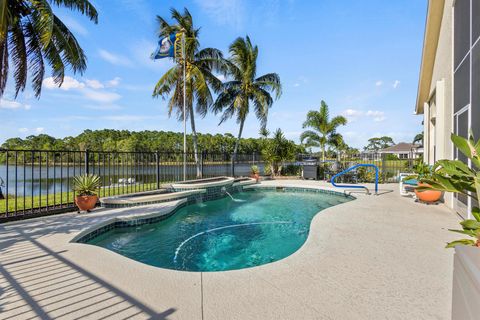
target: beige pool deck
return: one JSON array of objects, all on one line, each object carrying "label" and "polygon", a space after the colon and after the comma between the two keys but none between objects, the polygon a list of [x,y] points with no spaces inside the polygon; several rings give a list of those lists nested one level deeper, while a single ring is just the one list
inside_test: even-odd
[{"label": "beige pool deck", "polygon": [[[445,229],[456,227],[458,217],[442,205],[422,205],[399,195],[396,184],[380,185],[382,195],[376,196],[356,193],[356,200],[324,210],[313,219],[308,240],[296,253],[280,261],[258,267],[234,271],[202,273],[173,271],[145,265],[99,247],[69,242],[81,231],[97,223],[122,215],[134,214],[129,209],[98,210],[90,214],[65,214],[0,225],[0,319],[223,319],[449,319],[451,310],[451,294],[453,251],[444,249],[444,243],[457,237]],[[327,187],[324,183],[309,181],[282,181],[263,182],[269,185]],[[170,203],[156,205],[166,211]]]}]

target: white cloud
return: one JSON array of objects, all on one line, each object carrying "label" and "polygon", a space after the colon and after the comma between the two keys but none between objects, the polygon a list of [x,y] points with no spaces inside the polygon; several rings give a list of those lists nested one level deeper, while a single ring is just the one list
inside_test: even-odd
[{"label": "white cloud", "polygon": [[40,134],[44,132],[46,130],[42,127],[39,127],[31,129],[24,127],[20,128],[19,127],[18,131],[23,134],[26,134],[30,132],[34,132],[36,134]]},{"label": "white cloud", "polygon": [[121,80],[121,78],[119,77],[115,77],[115,78],[106,82],[106,86],[109,87],[115,87],[119,85]]},{"label": "white cloud", "polygon": [[31,108],[32,107],[28,104],[24,104],[17,101],[10,100],[1,98],[0,101],[0,109],[12,109],[10,110],[21,109],[30,110]]},{"label": "white cloud", "polygon": [[120,55],[115,54],[101,48],[98,52],[101,58],[110,63],[114,65],[123,66],[132,66],[132,63],[127,57]]},{"label": "white cloud", "polygon": [[393,87],[394,89],[398,88],[399,84],[400,86],[400,81],[399,80],[395,80],[393,84]]},{"label": "white cloud", "polygon": [[63,16],[62,14],[61,19],[62,21],[73,33],[83,35],[81,36],[86,36],[88,33],[87,29],[76,20],[69,16]]},{"label": "white cloud", "polygon": [[30,130],[27,128],[20,128],[17,130],[21,133],[26,133]]},{"label": "white cloud", "polygon": [[293,87],[299,87],[300,85],[300,83],[294,83]]},{"label": "white cloud", "polygon": [[[81,93],[83,97],[87,99],[101,104],[106,104],[101,108],[106,109],[115,109],[109,105],[121,98],[121,96],[117,93],[104,90],[105,87],[112,87],[119,84],[120,78],[114,78],[113,80],[107,81],[107,86],[98,80],[94,79],[88,79],[83,82],[77,80],[73,78],[66,76],[62,85],[59,89],[66,91],[71,90],[75,90]],[[47,89],[58,89],[58,88],[53,81],[52,77],[44,79],[44,84]],[[100,106],[96,106],[96,109],[100,109]]]},{"label": "white cloud", "polygon": [[96,91],[91,89],[86,89],[82,91],[84,95],[87,99],[103,103],[111,103],[120,99],[122,97],[118,94],[113,92],[100,91]]},{"label": "white cloud", "polygon": [[96,89],[100,89],[104,88],[104,85],[99,81],[94,79],[92,80],[88,79],[86,80],[85,81],[86,85],[91,88]]},{"label": "white cloud", "polygon": [[195,2],[201,9],[204,13],[214,20],[219,25],[228,25],[236,28],[240,28],[244,24],[245,16],[245,3],[241,0],[195,0]]},{"label": "white cloud", "polygon": [[374,121],[377,122],[381,122],[385,120],[386,119],[385,114],[383,111],[375,111],[369,110],[368,112],[367,110],[366,116],[373,118]]},{"label": "white cloud", "polygon": [[357,120],[360,117],[364,115],[364,112],[360,110],[352,109],[350,109],[352,108],[344,110],[341,114],[345,117],[346,117],[349,122],[353,122]]},{"label": "white cloud", "polygon": [[44,128],[42,127],[37,127],[36,129],[35,127],[35,131],[38,135],[39,134],[44,132]]},{"label": "white cloud", "polygon": [[[79,81],[71,77],[67,76],[65,76],[62,84],[60,87],[61,90],[67,91],[71,89],[81,89],[85,87],[85,83]],[[43,80],[43,86],[47,89],[54,89],[59,88],[57,84],[55,84],[53,77],[48,77]]]},{"label": "white cloud", "polygon": [[383,81],[380,80],[376,82],[375,85],[378,87],[383,85]]}]

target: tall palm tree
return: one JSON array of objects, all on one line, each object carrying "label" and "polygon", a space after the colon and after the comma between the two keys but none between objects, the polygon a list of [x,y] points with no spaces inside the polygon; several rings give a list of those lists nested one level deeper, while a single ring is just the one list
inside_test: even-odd
[{"label": "tall palm tree", "polygon": [[[53,12],[51,5],[62,7],[77,11],[86,16],[95,23],[99,22],[97,12],[93,5],[87,0],[0,0],[0,98],[4,94],[8,78],[9,68],[13,69],[13,79],[15,83],[15,98],[18,93],[25,90],[28,74],[30,74],[32,87],[36,98],[40,97],[46,63],[51,67],[54,83],[60,86],[63,82],[66,67],[70,67],[74,73],[83,73],[86,68],[86,56],[73,34]],[[9,67],[9,63],[14,65]]]},{"label": "tall palm tree", "polygon": [[189,11],[185,8],[183,14],[174,9],[171,9],[171,15],[175,23],[171,25],[166,20],[159,16],[156,17],[159,24],[159,34],[162,36],[168,36],[173,32],[184,33],[186,39],[185,46],[185,62],[182,57],[177,58],[177,63],[162,76],[156,85],[153,92],[154,97],[170,98],[168,103],[169,115],[175,110],[179,119],[183,119],[183,111],[184,61],[186,66],[185,71],[186,79],[185,83],[186,93],[186,118],[190,119],[195,160],[197,168],[197,177],[201,176],[200,164],[198,157],[198,142],[195,121],[195,111],[202,117],[206,115],[210,106],[213,102],[213,98],[211,88],[215,91],[221,90],[221,82],[212,72],[225,72],[223,55],[220,50],[211,48],[200,49],[200,45],[198,39],[199,29],[194,27],[192,16]]},{"label": "tall palm tree", "polygon": [[335,137],[337,128],[342,125],[346,125],[347,119],[342,116],[336,116],[330,120],[328,106],[322,99],[320,109],[321,110],[317,111],[312,110],[307,113],[307,119],[303,124],[303,128],[309,128],[312,130],[307,130],[302,133],[300,138],[302,142],[306,141],[306,144],[312,146],[319,146],[322,151],[322,160],[325,161],[325,151],[326,145],[331,145],[332,141]]},{"label": "tall palm tree", "polygon": [[270,93],[275,93],[275,100],[280,97],[282,89],[279,75],[275,73],[270,73],[257,77],[257,67],[258,47],[253,45],[248,35],[245,39],[241,37],[237,38],[229,47],[230,58],[227,63],[228,69],[228,81],[223,84],[223,90],[218,96],[213,106],[214,114],[222,113],[220,124],[229,119],[235,116],[239,125],[239,129],[234,149],[233,156],[235,160],[238,150],[240,141],[243,131],[246,118],[250,110],[250,102],[252,102],[257,119],[260,120],[262,129],[266,126],[269,108],[273,105],[273,99]]}]

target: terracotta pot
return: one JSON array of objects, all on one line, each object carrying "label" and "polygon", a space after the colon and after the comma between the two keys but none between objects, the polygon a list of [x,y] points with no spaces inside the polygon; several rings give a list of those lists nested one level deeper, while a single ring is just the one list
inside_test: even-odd
[{"label": "terracotta pot", "polygon": [[75,199],[75,203],[81,212],[82,211],[86,211],[88,212],[95,207],[98,197],[96,196],[76,196]]},{"label": "terracotta pot", "polygon": [[256,182],[258,182],[260,178],[259,173],[254,173],[256,174],[253,174],[250,176],[256,180]]},{"label": "terracotta pot", "polygon": [[[418,199],[423,202],[431,203],[439,201],[442,195],[442,191],[435,190],[431,190],[419,191],[415,188],[415,192],[417,199]],[[423,183],[419,183],[418,186],[430,186],[427,184]]]}]

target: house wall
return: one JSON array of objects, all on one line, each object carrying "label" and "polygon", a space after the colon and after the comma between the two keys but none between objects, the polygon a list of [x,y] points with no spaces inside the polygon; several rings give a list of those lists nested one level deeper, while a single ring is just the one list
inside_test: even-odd
[{"label": "house wall", "polygon": [[[453,131],[453,77],[452,72],[453,48],[452,44],[453,34],[453,6],[454,0],[447,0],[445,2],[437,49],[434,64],[432,80],[430,84],[430,99],[424,103],[424,161],[432,165],[438,160],[443,159],[453,159],[453,150],[450,138],[450,135]],[[445,202],[449,207],[453,208],[453,194],[447,194],[445,197]]]}]

